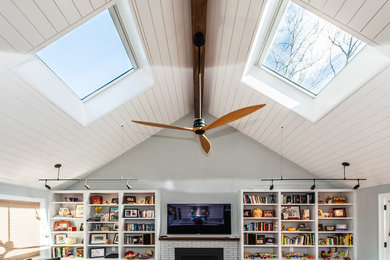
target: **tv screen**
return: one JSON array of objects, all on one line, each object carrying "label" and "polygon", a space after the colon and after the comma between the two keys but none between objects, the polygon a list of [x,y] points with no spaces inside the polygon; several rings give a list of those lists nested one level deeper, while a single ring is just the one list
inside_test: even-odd
[{"label": "tv screen", "polygon": [[167,210],[168,210],[167,218],[168,224],[167,233],[170,234],[231,234],[231,204],[168,204]]}]

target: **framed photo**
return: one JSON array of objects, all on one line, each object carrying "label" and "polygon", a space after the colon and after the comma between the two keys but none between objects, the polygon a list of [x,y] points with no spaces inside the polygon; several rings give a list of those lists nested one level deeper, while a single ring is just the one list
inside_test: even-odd
[{"label": "framed photo", "polygon": [[107,234],[102,234],[98,233],[100,234],[91,234],[90,237],[90,244],[105,244],[105,243],[107,239]]},{"label": "framed photo", "polygon": [[251,217],[252,215],[252,210],[250,209],[244,209],[243,216],[244,217]]},{"label": "framed photo", "polygon": [[80,226],[79,231],[84,231],[84,223],[81,223]]},{"label": "framed photo", "polygon": [[65,238],[67,238],[67,234],[55,234],[54,239],[55,237],[55,244],[65,244]]},{"label": "framed photo", "polygon": [[126,204],[135,204],[136,202],[136,197],[134,196],[124,196],[124,198],[123,203]]},{"label": "framed photo", "polygon": [[265,240],[265,244],[275,244],[275,239],[272,237],[266,237]]},{"label": "framed photo", "polygon": [[111,204],[118,204],[119,202],[118,203],[118,198],[112,198],[111,200]]},{"label": "framed photo", "polygon": [[319,223],[318,226],[318,231],[324,231],[324,227],[322,223]]},{"label": "framed photo", "polygon": [[286,207],[282,207],[282,214],[287,217],[283,219],[294,220],[300,220],[301,218],[301,213],[300,206],[284,206]]},{"label": "framed photo", "polygon": [[76,205],[75,214],[75,218],[83,218],[84,216],[84,205],[82,204],[78,204]]},{"label": "framed photo", "polygon": [[119,238],[118,233],[116,233],[113,240],[113,244],[119,244]]},{"label": "framed photo", "polygon": [[124,212],[124,217],[131,218],[137,218],[138,216],[138,210],[136,209],[125,209]]},{"label": "framed photo", "polygon": [[261,235],[257,234],[256,237],[256,244],[258,245],[265,244],[265,235]]},{"label": "framed photo", "polygon": [[117,223],[116,222],[113,226],[113,231],[118,231],[119,229],[119,224]]},{"label": "framed photo", "polygon": [[100,196],[91,196],[90,200],[91,204],[102,204],[102,197]]},{"label": "framed photo", "polygon": [[263,213],[263,217],[274,217],[275,215],[275,211],[273,210],[264,210]]},{"label": "framed photo", "polygon": [[333,217],[346,217],[346,212],[345,208],[334,208],[333,211]]},{"label": "framed photo", "polygon": [[54,223],[54,231],[67,231],[70,226],[70,221],[59,221]]},{"label": "framed photo", "polygon": [[328,231],[335,231],[335,226],[325,226],[325,230]]},{"label": "framed photo", "polygon": [[119,211],[118,207],[111,207],[109,211],[109,221],[114,221],[118,220],[119,212]]},{"label": "framed photo", "polygon": [[106,248],[91,248],[90,251],[90,258],[98,258],[105,257],[106,252]]}]

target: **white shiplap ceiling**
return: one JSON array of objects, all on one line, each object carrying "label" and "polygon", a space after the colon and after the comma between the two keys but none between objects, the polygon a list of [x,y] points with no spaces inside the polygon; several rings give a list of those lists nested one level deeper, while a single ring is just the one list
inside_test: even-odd
[{"label": "white shiplap ceiling", "polygon": [[[33,187],[42,187],[36,179],[55,176],[54,164],[60,162],[64,165],[62,172],[71,177],[87,174],[100,167],[160,130],[130,123],[131,120],[140,120],[171,123],[192,111],[192,76],[190,0],[130,0],[129,3],[135,15],[136,21],[156,84],[144,93],[86,127],[81,126],[31,87],[10,72],[7,65],[40,49],[113,4],[116,1],[92,0],[1,0],[0,8],[0,182],[21,184]],[[240,82],[265,4],[263,0],[208,0],[206,56],[205,97],[206,111],[217,117],[241,107],[259,103],[266,103],[267,107],[233,124],[238,130],[275,151],[280,152],[280,127],[284,125],[284,156],[304,168],[321,177],[340,176],[342,160],[352,162],[348,173],[350,177],[366,177],[370,179],[361,186],[369,186],[390,183],[387,173],[390,169],[390,115],[389,94],[390,68],[385,69],[318,122],[312,123]],[[390,53],[390,11],[390,1],[380,0],[317,0],[305,1],[295,0],[299,3],[386,53]]]}]

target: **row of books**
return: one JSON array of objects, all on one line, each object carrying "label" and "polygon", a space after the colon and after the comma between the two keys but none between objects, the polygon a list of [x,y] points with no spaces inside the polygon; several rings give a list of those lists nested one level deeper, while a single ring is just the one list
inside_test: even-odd
[{"label": "row of books", "polygon": [[129,245],[154,245],[155,243],[155,238],[154,234],[143,234],[141,235],[126,235],[124,238],[124,244]]},{"label": "row of books", "polygon": [[244,231],[276,231],[277,229],[277,222],[272,223],[262,222],[255,222],[253,223],[249,223],[245,225],[244,226]]},{"label": "row of books", "polygon": [[315,202],[315,194],[313,193],[307,193],[309,194],[305,194],[287,195],[283,195],[283,204],[314,204]]},{"label": "row of books", "polygon": [[155,204],[155,196],[153,195],[149,196],[145,196],[144,200],[144,204]]},{"label": "row of books", "polygon": [[244,195],[244,204],[261,204],[276,203],[274,202],[269,202],[269,197],[266,196],[264,197],[257,195]]},{"label": "row of books", "polygon": [[136,223],[132,224],[124,224],[124,231],[155,231],[155,224],[139,224]]},{"label": "row of books", "polygon": [[84,252],[83,248],[62,247],[52,247],[52,258],[54,258],[61,257],[59,258],[68,257],[84,257]]},{"label": "row of books", "polygon": [[304,234],[293,237],[292,238],[285,236],[282,233],[281,238],[282,245],[314,245],[314,240],[315,235],[313,234]]},{"label": "row of books", "polygon": [[352,246],[353,244],[353,235],[351,234],[334,234],[336,235],[328,236],[329,237],[319,239],[319,244],[322,245],[341,245]]}]

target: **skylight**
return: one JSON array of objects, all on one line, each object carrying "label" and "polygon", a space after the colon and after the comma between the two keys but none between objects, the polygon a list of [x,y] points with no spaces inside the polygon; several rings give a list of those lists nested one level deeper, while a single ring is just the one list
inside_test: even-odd
[{"label": "skylight", "polygon": [[273,40],[263,61],[262,65],[268,69],[314,95],[317,96],[328,84],[364,47],[365,43],[355,38],[354,37],[297,5],[291,2],[289,2],[279,24]]},{"label": "skylight", "polygon": [[39,58],[51,70],[82,100],[83,100],[120,78],[134,69],[135,65],[127,44],[123,36],[123,32],[118,33],[118,21],[116,25],[108,9],[80,26],[40,51],[36,53]]}]

